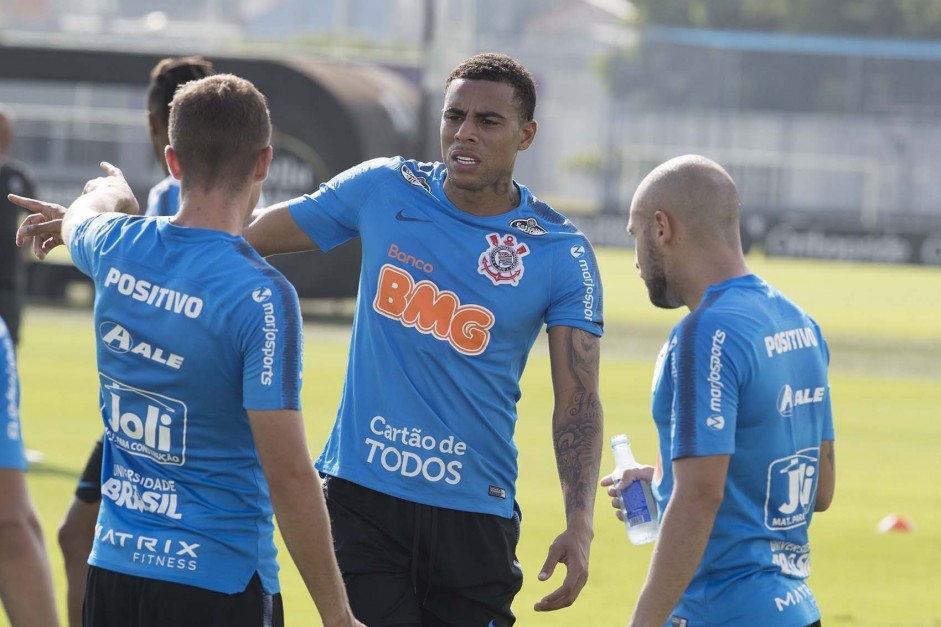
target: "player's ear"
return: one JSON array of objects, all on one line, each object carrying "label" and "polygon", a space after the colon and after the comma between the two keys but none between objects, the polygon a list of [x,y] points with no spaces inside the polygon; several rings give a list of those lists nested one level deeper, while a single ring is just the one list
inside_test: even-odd
[{"label": "player's ear", "polygon": [[674,224],[670,215],[662,211],[655,211],[653,215],[653,222],[652,226],[654,238],[662,244],[667,243],[672,239],[674,232]]},{"label": "player's ear", "polygon": [[165,158],[170,173],[176,180],[182,180],[182,175],[178,157],[174,149],[169,145],[167,145],[164,150]]},{"label": "player's ear", "polygon": [[525,122],[521,125],[520,136],[520,142],[518,146],[518,151],[524,151],[531,145],[535,137],[537,130],[537,124],[535,120],[530,120]]},{"label": "player's ear", "polygon": [[273,157],[273,149],[270,145],[261,151],[256,162],[255,173],[255,181],[263,181],[267,178],[269,170]]}]

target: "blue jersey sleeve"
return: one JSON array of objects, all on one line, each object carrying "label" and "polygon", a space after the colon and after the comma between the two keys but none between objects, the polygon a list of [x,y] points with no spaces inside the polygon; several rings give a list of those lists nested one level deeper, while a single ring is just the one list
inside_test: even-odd
[{"label": "blue jersey sleeve", "polygon": [[25,470],[27,465],[22,439],[19,411],[19,384],[15,353],[12,339],[4,322],[0,318],[0,395],[0,430],[0,468],[11,468]]},{"label": "blue jersey sleeve", "polygon": [[735,452],[735,439],[741,372],[749,358],[735,338],[735,330],[707,312],[700,316],[695,312],[685,320],[678,335],[673,404],[675,420],[671,454],[673,459],[692,456],[729,455]]},{"label": "blue jersey sleeve", "polygon": [[119,214],[108,213],[98,215],[85,220],[76,226],[69,241],[69,251],[74,265],[84,274],[94,277],[100,252],[106,241],[107,236],[123,215]]},{"label": "blue jersey sleeve", "polygon": [[359,235],[363,212],[370,208],[369,198],[377,189],[378,183],[394,161],[384,158],[371,160],[341,173],[326,183],[322,184],[317,192],[289,201],[289,211],[297,224],[324,252]]},{"label": "blue jersey sleeve", "polygon": [[278,279],[273,279],[253,291],[241,309],[245,313],[242,338],[243,372],[243,402],[246,409],[257,410],[301,409],[300,394],[302,373],[303,345],[301,317],[297,295],[290,283],[278,275]]},{"label": "blue jersey sleeve", "polygon": [[548,329],[557,326],[569,326],[579,328],[598,336],[603,334],[603,288],[596,258],[589,242],[582,234],[577,235],[567,253],[556,256],[553,276],[553,292],[545,320]]}]

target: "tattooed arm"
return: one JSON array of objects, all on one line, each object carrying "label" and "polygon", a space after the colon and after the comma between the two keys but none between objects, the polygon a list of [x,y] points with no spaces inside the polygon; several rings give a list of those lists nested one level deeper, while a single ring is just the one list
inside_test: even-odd
[{"label": "tattooed arm", "polygon": [[569,606],[574,602],[587,581],[590,544],[593,537],[593,509],[600,464],[603,415],[598,389],[599,361],[599,337],[572,327],[556,326],[549,330],[550,359],[555,400],[553,416],[553,439],[566,516],[566,529],[550,546],[547,559],[539,575],[541,582],[551,577],[557,563],[565,563],[567,572],[562,585],[535,605],[535,611],[549,611]]}]

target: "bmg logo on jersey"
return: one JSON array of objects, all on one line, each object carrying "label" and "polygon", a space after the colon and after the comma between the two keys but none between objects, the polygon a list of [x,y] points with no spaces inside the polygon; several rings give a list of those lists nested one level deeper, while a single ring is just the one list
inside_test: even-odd
[{"label": "bmg logo on jersey", "polygon": [[790,529],[806,525],[808,516],[812,509],[812,500],[815,494],[819,448],[815,447],[799,451],[793,455],[776,460],[769,465],[765,509],[765,526],[772,531]]},{"label": "bmg logo on jersey", "polygon": [[454,349],[465,355],[478,355],[486,349],[490,339],[490,330],[496,321],[493,312],[483,307],[470,304],[462,304],[456,294],[447,290],[441,290],[433,281],[423,280],[416,283],[409,273],[390,264],[384,264],[380,272],[373,308],[379,314],[401,322],[404,326],[414,328],[424,334],[433,334],[436,339],[449,342]]},{"label": "bmg logo on jersey", "polygon": [[185,441],[187,412],[186,405],[181,401],[162,395],[129,386],[100,373],[103,411],[106,418],[107,436],[116,446],[130,454],[150,458],[160,464],[181,466],[185,463]]}]

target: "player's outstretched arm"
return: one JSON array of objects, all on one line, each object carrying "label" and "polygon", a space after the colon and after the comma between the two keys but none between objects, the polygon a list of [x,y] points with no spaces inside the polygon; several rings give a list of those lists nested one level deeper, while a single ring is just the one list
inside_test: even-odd
[{"label": "player's outstretched arm", "polygon": [[287,253],[318,250],[318,246],[314,243],[295,221],[290,212],[288,203],[284,202],[262,209],[253,210],[250,221],[243,231],[243,236],[261,256]]},{"label": "player's outstretched arm", "polygon": [[44,258],[52,249],[61,244],[67,243],[76,225],[98,213],[119,212],[134,214],[139,213],[139,206],[120,169],[107,162],[103,162],[99,165],[106,175],[87,181],[82,193],[68,209],[56,204],[10,194],[8,197],[11,202],[31,212],[18,229],[16,236],[16,244],[22,247],[31,237],[33,249],[39,258]]},{"label": "player's outstretched arm", "polygon": [[31,505],[22,471],[13,469],[0,469],[0,563],[0,598],[13,627],[58,627],[59,623],[56,611],[51,574],[39,522]]},{"label": "player's outstretched arm", "polygon": [[286,546],[300,573],[326,627],[361,626],[353,616],[334,553],[330,525],[319,477],[315,472],[307,446],[302,414],[295,410],[250,411],[248,413],[256,448],[269,488],[276,519]]},{"label": "player's outstretched arm", "polygon": [[603,415],[598,386],[600,354],[598,337],[581,329],[559,326],[549,329],[550,358],[555,401],[553,416],[553,438],[557,465],[561,483],[567,524],[565,531],[556,538],[549,549],[546,561],[538,576],[541,581],[551,577],[557,564],[566,564],[566,576],[560,587],[535,604],[535,611],[550,611],[571,605],[587,582],[590,545],[593,538],[593,511],[600,464]]},{"label": "player's outstretched arm", "polygon": [[120,212],[134,215],[139,214],[139,206],[120,169],[107,162],[103,162],[99,165],[106,175],[87,181],[82,193],[70,206],[63,217],[62,228],[62,239],[67,245],[70,240],[71,235],[75,228],[84,221],[101,213],[109,213]]}]

